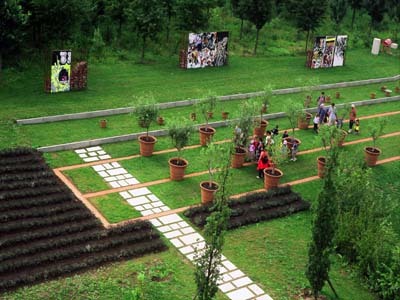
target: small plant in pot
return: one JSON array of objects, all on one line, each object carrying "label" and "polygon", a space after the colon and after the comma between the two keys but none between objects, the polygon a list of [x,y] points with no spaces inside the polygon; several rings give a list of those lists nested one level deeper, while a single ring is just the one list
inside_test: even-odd
[{"label": "small plant in pot", "polygon": [[254,103],[250,101],[245,101],[241,106],[239,110],[240,114],[235,124],[233,140],[234,147],[233,156],[231,162],[231,166],[234,168],[240,168],[243,164],[247,154],[246,146],[247,146],[250,131],[254,121],[254,107],[255,109]]},{"label": "small plant in pot", "polygon": [[218,183],[214,181],[214,176],[217,170],[218,166],[222,161],[224,157],[224,154],[230,149],[225,149],[224,145],[217,145],[213,143],[209,143],[206,147],[202,149],[200,153],[203,159],[206,163],[209,176],[209,180],[200,182],[201,194],[201,200],[202,204],[206,204],[212,202],[214,198],[215,193],[218,191],[219,187]]},{"label": "small plant in pot", "polygon": [[203,116],[206,123],[205,126],[201,126],[199,127],[200,139],[200,144],[203,146],[208,145],[206,144],[210,142],[212,136],[215,134],[216,130],[210,126],[209,125],[209,120],[212,116],[212,114],[211,114],[214,110],[216,106],[217,102],[217,96],[213,94],[209,93],[209,95],[205,98],[198,101],[196,105],[197,107],[200,111],[202,116]]},{"label": "small plant in pot", "polygon": [[264,89],[262,94],[259,98],[261,101],[261,107],[260,109],[258,105],[254,104],[257,109],[255,109],[255,112],[259,112],[260,116],[256,119],[254,121],[254,129],[253,134],[258,136],[259,137],[263,137],[265,133],[266,129],[268,125],[268,121],[264,120],[263,118],[263,114],[266,113],[271,101],[273,93],[273,89],[271,85],[267,85]]},{"label": "small plant in pot", "polygon": [[184,147],[188,145],[192,131],[193,131],[192,125],[189,124],[182,120],[183,121],[167,122],[170,123],[168,131],[168,134],[171,139],[173,145],[177,150],[177,157],[172,157],[174,158],[169,159],[170,172],[170,176],[171,180],[182,180],[184,177],[185,170],[188,165],[188,161],[182,158],[182,151]]},{"label": "small plant in pot", "polygon": [[285,106],[284,105],[284,110],[285,114],[289,121],[290,127],[292,131],[292,135],[286,138],[287,144],[289,151],[292,147],[295,140],[297,141],[298,146],[300,146],[301,142],[300,140],[295,138],[295,130],[297,123],[299,115],[303,113],[302,107],[301,103],[293,101],[291,98]]},{"label": "small plant in pot", "polygon": [[144,128],[146,129],[146,135],[141,135],[137,138],[140,144],[140,154],[143,156],[151,156],[154,150],[154,146],[157,140],[154,136],[149,135],[149,129],[152,122],[156,122],[158,117],[159,109],[152,96],[145,96],[147,97],[142,97],[138,99],[134,112],[138,119],[138,123]]},{"label": "small plant in pot", "polygon": [[346,130],[342,129],[344,120],[346,116],[349,112],[351,108],[350,104],[346,103],[340,106],[337,107],[337,113],[336,126],[339,130],[337,141],[337,145],[340,147],[343,147],[343,144],[346,137],[348,133]]},{"label": "small plant in pot", "polygon": [[375,122],[374,122],[369,126],[368,130],[373,142],[373,146],[368,146],[364,148],[365,158],[365,159],[367,166],[375,166],[379,155],[381,154],[381,150],[378,148],[376,146],[377,139],[383,134],[383,131],[387,123],[387,119],[385,118],[377,118],[379,119]]}]

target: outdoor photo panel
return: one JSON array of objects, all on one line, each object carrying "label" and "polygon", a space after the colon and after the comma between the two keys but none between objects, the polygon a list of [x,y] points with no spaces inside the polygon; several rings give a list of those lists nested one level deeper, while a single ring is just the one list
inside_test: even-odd
[{"label": "outdoor photo panel", "polygon": [[187,68],[200,68],[218,66],[222,66],[227,64],[228,54],[228,48],[229,32],[207,32],[203,33],[189,33],[189,42],[187,54]]},{"label": "outdoor photo panel", "polygon": [[336,41],[334,53],[334,57],[333,66],[342,66],[344,65],[345,55],[345,51],[347,44],[347,35],[339,35],[336,37]]},{"label": "outdoor photo panel", "polygon": [[51,80],[51,93],[61,92],[70,90],[71,65],[71,54],[72,54],[71,50],[57,50],[52,52]]},{"label": "outdoor photo panel", "polygon": [[310,67],[315,69],[318,68],[327,68],[337,66],[343,66],[345,58],[345,50],[347,43],[347,36],[343,35],[337,36],[319,36],[315,38],[315,39]]}]

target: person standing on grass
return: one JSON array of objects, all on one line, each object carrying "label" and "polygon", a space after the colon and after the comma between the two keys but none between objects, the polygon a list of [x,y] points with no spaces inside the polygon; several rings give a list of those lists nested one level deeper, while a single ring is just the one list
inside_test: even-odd
[{"label": "person standing on grass", "polygon": [[294,140],[291,151],[291,159],[289,160],[294,161],[298,160],[297,159],[296,157],[298,150],[298,144],[296,140]]},{"label": "person standing on grass", "polygon": [[258,174],[256,177],[257,178],[264,178],[264,169],[268,168],[271,166],[269,160],[267,152],[264,150],[262,150],[257,166]]},{"label": "person standing on grass", "polygon": [[320,96],[317,98],[317,104],[319,108],[321,105],[321,104],[325,103],[326,100],[324,92],[321,92]]},{"label": "person standing on grass", "polygon": [[313,129],[316,134],[318,134],[319,117],[319,116],[316,112],[314,119],[313,120]]},{"label": "person standing on grass", "polygon": [[317,112],[319,116],[319,124],[323,124],[321,123],[325,122],[326,114],[327,114],[327,110],[325,108],[323,102],[319,107],[318,112]]},{"label": "person standing on grass", "polygon": [[332,103],[328,110],[328,125],[331,126],[335,124],[337,119],[337,110],[334,103]]},{"label": "person standing on grass", "polygon": [[357,118],[357,112],[354,104],[352,104],[351,107],[349,118],[349,128],[348,133],[351,133],[353,129],[353,126]]}]

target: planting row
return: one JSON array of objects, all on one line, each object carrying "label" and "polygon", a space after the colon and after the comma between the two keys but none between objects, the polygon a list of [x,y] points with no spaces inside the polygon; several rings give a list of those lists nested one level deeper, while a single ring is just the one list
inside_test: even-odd
[{"label": "planting row", "polygon": [[[228,230],[249,224],[285,216],[297,212],[309,209],[310,204],[302,199],[298,194],[292,192],[289,186],[277,188],[266,191],[248,194],[236,199],[230,199],[228,204],[231,210],[231,214],[228,224]],[[212,213],[212,205],[203,205],[205,206],[190,208],[183,213],[186,217],[190,218],[193,223],[200,227],[204,227],[207,217]]]},{"label": "planting row", "polygon": [[[45,164],[38,152],[24,150],[15,152],[26,158],[30,155],[38,159],[32,160],[24,159],[28,165],[16,163],[12,165],[3,161],[0,177],[6,179],[0,181],[0,292],[26,284],[48,279],[105,263],[143,254],[152,251],[159,251],[165,249],[165,245],[158,234],[149,222],[143,222],[131,223],[124,226],[105,230],[97,219],[92,214],[54,174]],[[2,152],[0,159],[12,157],[18,161],[18,155],[13,156],[11,152]],[[5,169],[15,176],[2,173]]]}]

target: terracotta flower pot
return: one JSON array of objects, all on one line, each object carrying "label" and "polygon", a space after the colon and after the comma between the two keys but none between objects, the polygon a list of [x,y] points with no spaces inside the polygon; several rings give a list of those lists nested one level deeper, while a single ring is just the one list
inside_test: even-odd
[{"label": "terracotta flower pot", "polygon": [[202,204],[206,204],[211,202],[214,200],[214,196],[217,191],[218,191],[219,187],[219,186],[216,182],[212,181],[210,186],[210,181],[203,181],[200,183],[201,195],[201,202]]},{"label": "terracotta flower pot", "polygon": [[323,156],[319,156],[317,159],[318,176],[318,177],[323,178],[325,173],[326,158]]},{"label": "terracotta flower pot", "polygon": [[398,93],[400,93],[400,87],[398,86],[395,87],[395,92]]},{"label": "terracotta flower pot", "polygon": [[386,97],[390,97],[391,96],[391,92],[393,91],[386,89],[385,91],[385,95]]},{"label": "terracotta flower pot", "polygon": [[259,137],[263,137],[265,133],[266,129],[268,125],[268,121],[264,120],[262,120],[260,125],[258,126],[260,127],[255,127],[253,131],[253,134],[258,136]]},{"label": "terracotta flower pot", "polygon": [[308,129],[309,124],[313,114],[306,112],[304,117],[304,115],[299,116],[297,122],[298,120],[298,128],[301,129]]},{"label": "terracotta flower pot", "polygon": [[103,119],[101,121],[100,119],[99,126],[102,128],[106,128],[107,126],[107,120]]},{"label": "terracotta flower pot", "polygon": [[336,99],[339,99],[340,97],[340,92],[336,92],[335,95]]},{"label": "terracotta flower pot", "polygon": [[157,141],[157,140],[154,136],[150,136],[142,135],[138,137],[138,138],[140,145],[140,154],[147,157],[152,155],[154,150],[154,146]]},{"label": "terracotta flower pot", "polygon": [[327,95],[329,96],[326,96],[325,102],[328,103],[330,103],[331,99],[331,96]]},{"label": "terracotta flower pot", "polygon": [[228,118],[229,114],[229,112],[222,112],[222,119],[225,120]]},{"label": "terracotta flower pot", "polygon": [[[284,139],[287,141],[287,146],[289,150],[292,149],[293,144],[293,137],[288,137]],[[296,138],[294,138],[295,141],[296,139],[298,146],[298,148],[301,144],[301,140],[300,140]]]},{"label": "terracotta flower pot", "polygon": [[268,169],[264,169],[264,188],[267,190],[277,187],[279,185],[279,181],[282,176],[283,176],[283,172],[279,169],[275,168],[273,171],[273,168],[266,168]]},{"label": "terracotta flower pot", "polygon": [[206,146],[210,141],[212,136],[214,135],[216,131],[214,128],[210,127],[200,127],[199,129],[200,139],[200,143],[202,146]]},{"label": "terracotta flower pot", "polygon": [[342,128],[339,139],[338,140],[338,144],[337,142],[338,147],[343,147],[343,144],[346,137],[348,133],[344,130]]},{"label": "terracotta flower pot", "polygon": [[367,166],[371,166],[369,167],[375,166],[379,156],[381,154],[381,150],[379,148],[373,147],[365,147],[364,150],[365,155],[365,159]]},{"label": "terracotta flower pot", "polygon": [[376,93],[370,93],[370,97],[371,99],[375,99],[376,97]]},{"label": "terracotta flower pot", "polygon": [[169,163],[170,171],[170,179],[172,180],[179,181],[184,179],[185,171],[185,170],[188,165],[188,164],[187,160],[180,158],[172,158],[167,162]]},{"label": "terracotta flower pot", "polygon": [[191,113],[190,115],[190,119],[193,121],[196,121],[196,113]]},{"label": "terracotta flower pot", "polygon": [[246,157],[247,153],[246,149],[242,147],[237,147],[236,146],[234,155],[232,156],[231,165],[232,168],[240,168],[242,167]]},{"label": "terracotta flower pot", "polygon": [[158,126],[159,125],[164,125],[164,121],[165,122],[163,117],[159,116],[157,119]]},{"label": "terracotta flower pot", "polygon": [[207,112],[207,115],[209,119],[213,118],[213,112]]},{"label": "terracotta flower pot", "polygon": [[387,88],[387,86],[381,86],[381,91],[384,92]]}]

